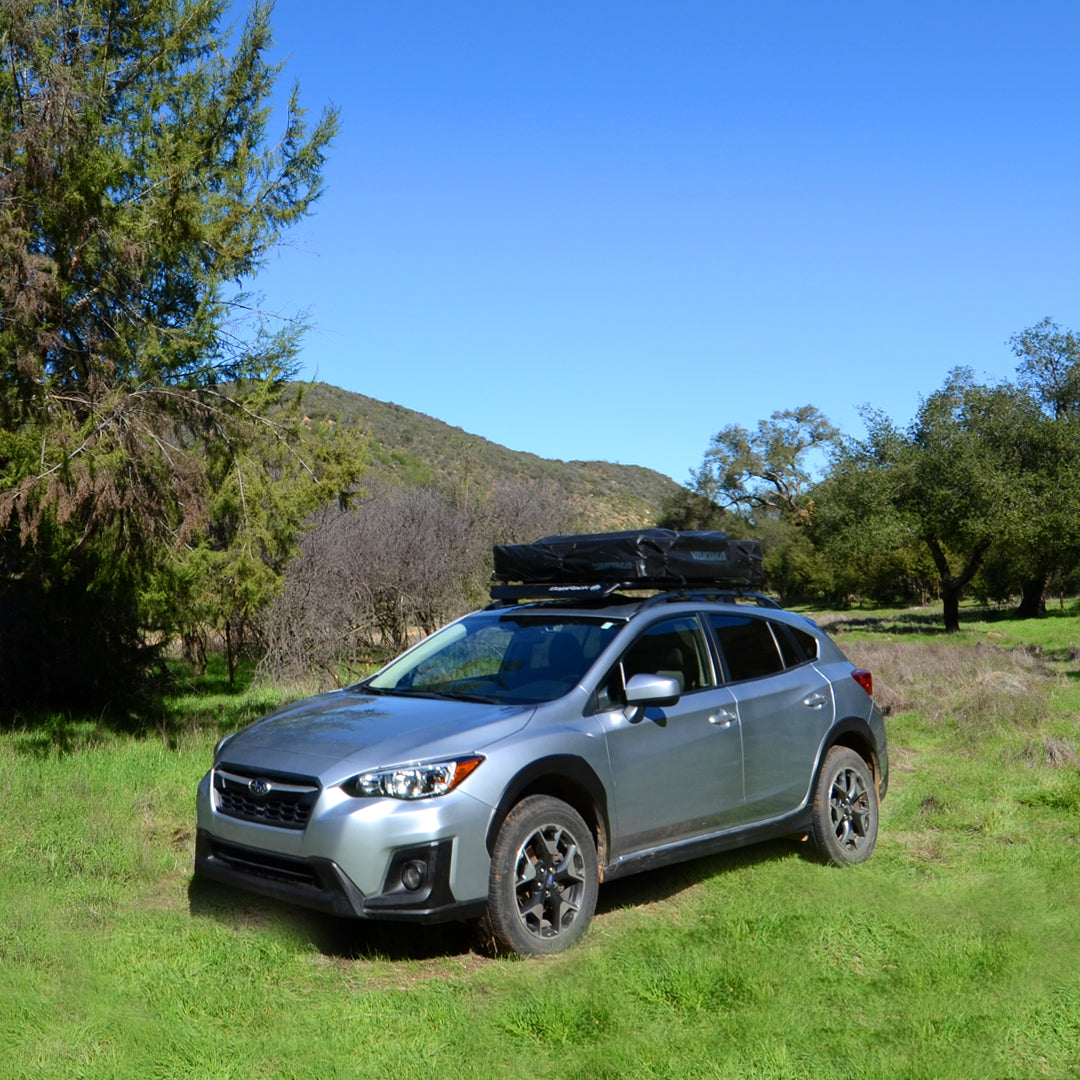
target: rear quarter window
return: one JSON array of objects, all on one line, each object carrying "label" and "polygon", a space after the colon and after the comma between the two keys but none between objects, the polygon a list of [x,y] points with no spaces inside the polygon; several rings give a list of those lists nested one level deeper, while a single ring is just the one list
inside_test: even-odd
[{"label": "rear quarter window", "polygon": [[785,624],[785,628],[794,640],[802,655],[795,663],[819,659],[819,641],[814,635],[795,627]]}]

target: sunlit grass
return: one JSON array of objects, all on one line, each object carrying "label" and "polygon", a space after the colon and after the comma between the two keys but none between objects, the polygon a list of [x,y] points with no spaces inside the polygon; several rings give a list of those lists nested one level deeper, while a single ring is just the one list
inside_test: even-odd
[{"label": "sunlit grass", "polygon": [[56,719],[52,730],[14,730],[0,736],[0,788],[10,819],[0,838],[0,1071],[4,1078],[384,1078],[618,1077],[783,1080],[846,1078],[1060,1078],[1080,1076],[1080,754],[1074,616],[1023,624],[1004,619],[969,629],[967,639],[878,628],[838,634],[853,659],[873,670],[888,719],[893,769],[877,850],[868,864],[840,871],[811,860],[797,842],[781,841],[604,885],[597,920],[579,949],[542,961],[493,960],[476,950],[469,928],[356,925],[324,919],[191,879],[194,790],[221,731],[296,691],[177,687],[167,728],[135,737],[104,732],[91,720]]}]

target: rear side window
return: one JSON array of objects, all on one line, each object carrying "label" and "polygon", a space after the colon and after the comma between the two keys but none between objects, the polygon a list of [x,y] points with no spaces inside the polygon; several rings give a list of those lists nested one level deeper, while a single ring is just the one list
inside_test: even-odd
[{"label": "rear side window", "polygon": [[783,670],[786,664],[767,620],[741,615],[712,613],[707,617],[714,631],[730,677],[733,682],[770,675]]}]

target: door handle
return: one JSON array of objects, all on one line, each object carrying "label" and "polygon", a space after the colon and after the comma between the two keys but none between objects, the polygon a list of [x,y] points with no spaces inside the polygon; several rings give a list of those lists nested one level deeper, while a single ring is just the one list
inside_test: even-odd
[{"label": "door handle", "polygon": [[802,703],[806,706],[813,709],[820,709],[827,703],[828,698],[824,693],[818,692],[814,692],[804,698]]},{"label": "door handle", "polygon": [[720,711],[716,714],[708,716],[709,723],[722,729],[728,729],[737,718],[737,716],[734,712],[725,709]]}]

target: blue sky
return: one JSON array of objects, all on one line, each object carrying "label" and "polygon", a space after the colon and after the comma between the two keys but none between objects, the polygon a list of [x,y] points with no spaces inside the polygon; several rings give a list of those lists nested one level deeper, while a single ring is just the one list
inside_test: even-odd
[{"label": "blue sky", "polygon": [[751,428],[775,410],[811,403],[851,435],[863,432],[857,409],[866,402],[904,423],[953,366],[969,365],[985,379],[1011,378],[1016,364],[1006,339],[1045,316],[1080,329],[1080,4],[1039,2],[731,2],[363,0],[277,0],[274,22],[284,88],[297,79],[305,106],[340,106],[342,129],[326,168],[327,190],[314,216],[297,227],[257,281],[271,311],[308,310],[315,325],[302,350],[302,374],[428,414],[511,448],[559,459],[598,459],[649,466],[684,483],[717,429],[735,422]]}]

